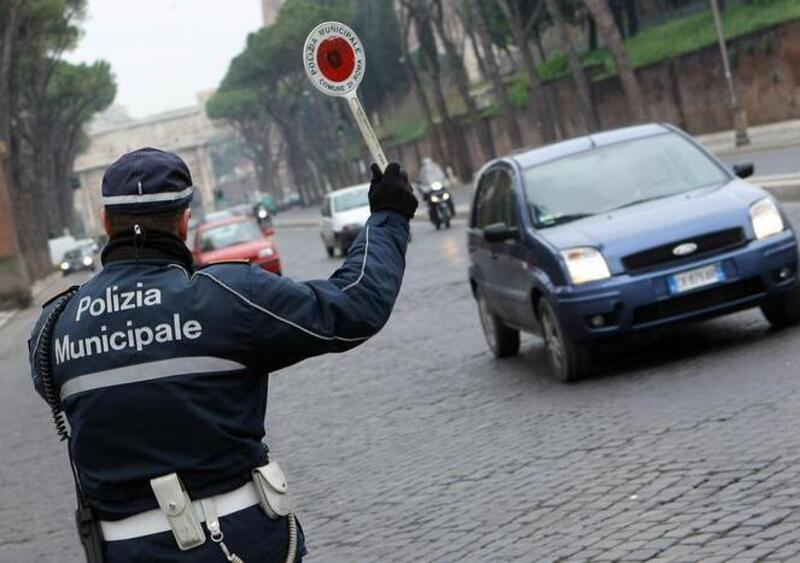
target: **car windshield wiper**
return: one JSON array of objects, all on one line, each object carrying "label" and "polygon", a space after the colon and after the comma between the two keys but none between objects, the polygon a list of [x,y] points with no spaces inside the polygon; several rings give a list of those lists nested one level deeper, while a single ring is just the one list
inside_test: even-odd
[{"label": "car windshield wiper", "polygon": [[674,192],[676,193],[671,193],[634,200],[621,205],[604,210],[602,213],[606,213],[648,202],[666,198],[669,197],[679,195],[686,192]]},{"label": "car windshield wiper", "polygon": [[572,213],[570,214],[561,214],[539,219],[540,228],[544,228],[558,225],[593,216],[593,213]]},{"label": "car windshield wiper", "polygon": [[698,190],[715,186],[722,185],[722,182],[712,182],[684,190],[677,192],[670,193],[644,198],[642,198],[628,202],[619,206],[604,210],[600,213],[606,213],[648,202],[675,196],[681,195]]}]

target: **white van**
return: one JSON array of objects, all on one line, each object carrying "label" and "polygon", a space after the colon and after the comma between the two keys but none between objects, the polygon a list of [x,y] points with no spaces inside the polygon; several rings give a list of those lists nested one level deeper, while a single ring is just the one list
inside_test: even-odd
[{"label": "white van", "polygon": [[341,255],[344,256],[370,216],[370,211],[368,198],[369,184],[360,184],[331,192],[326,195],[323,201],[321,210],[322,214],[321,235],[326,250],[329,257],[333,257],[337,247],[340,251]]}]

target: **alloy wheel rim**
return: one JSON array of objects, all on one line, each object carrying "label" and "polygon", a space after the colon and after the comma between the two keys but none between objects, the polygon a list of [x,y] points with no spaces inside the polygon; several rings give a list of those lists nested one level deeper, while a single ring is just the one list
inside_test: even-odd
[{"label": "alloy wheel rim", "polygon": [[549,311],[545,310],[542,316],[545,346],[547,350],[550,361],[554,368],[560,372],[563,368],[563,349],[560,336],[558,330],[557,324]]},{"label": "alloy wheel rim", "polygon": [[485,337],[490,348],[494,351],[496,348],[496,332],[494,323],[485,300],[481,295],[478,300],[481,322],[484,332]]}]

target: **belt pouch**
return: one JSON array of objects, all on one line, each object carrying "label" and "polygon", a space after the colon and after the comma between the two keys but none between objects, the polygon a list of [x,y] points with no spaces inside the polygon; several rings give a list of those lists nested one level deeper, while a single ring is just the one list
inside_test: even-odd
[{"label": "belt pouch", "polygon": [[276,462],[270,460],[269,464],[253,469],[253,481],[255,485],[261,506],[269,518],[276,519],[283,517],[294,511],[294,505],[293,500],[289,494],[284,472]]},{"label": "belt pouch", "polygon": [[176,541],[181,550],[188,550],[203,544],[206,538],[199,518],[193,504],[176,473],[173,473],[150,480],[151,487],[157,499],[160,508],[166,515]]}]

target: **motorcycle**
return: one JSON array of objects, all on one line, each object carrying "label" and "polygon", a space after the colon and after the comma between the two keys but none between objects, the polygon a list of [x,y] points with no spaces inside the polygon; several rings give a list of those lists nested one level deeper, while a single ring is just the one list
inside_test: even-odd
[{"label": "motorcycle", "polygon": [[451,220],[455,215],[455,210],[451,194],[443,182],[435,181],[428,186],[423,185],[421,189],[424,201],[428,204],[428,212],[430,220],[437,230],[444,228],[449,229],[451,224]]}]

